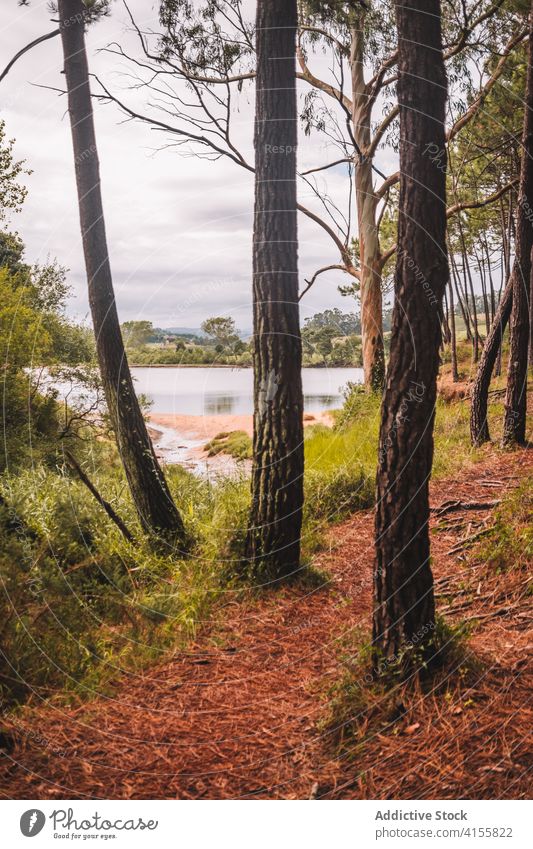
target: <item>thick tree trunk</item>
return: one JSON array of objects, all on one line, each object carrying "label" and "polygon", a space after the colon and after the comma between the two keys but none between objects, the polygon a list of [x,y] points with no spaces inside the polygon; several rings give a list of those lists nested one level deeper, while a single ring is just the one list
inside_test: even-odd
[{"label": "thick tree trunk", "polygon": [[256,576],[276,580],[289,575],[299,568],[303,494],[303,401],[301,375],[301,344],[298,303],[298,263],[296,185],[297,106],[295,83],[295,51],[297,12],[296,0],[257,0],[257,68],[255,148],[256,154],[253,294],[254,300],[254,423],[251,515],[245,555],[250,569]]},{"label": "thick tree trunk", "polygon": [[[370,390],[382,391],[385,373],[381,286],[382,262],[377,221],[377,200],[373,180],[372,159],[365,157],[356,164],[354,180],[357,211],[359,246],[362,350],[365,386]],[[371,141],[371,108],[364,76],[364,43],[365,11],[359,10],[358,15],[358,25],[352,29],[350,60],[352,87],[352,121],[354,138],[361,152],[367,150]]]},{"label": "thick tree trunk", "polygon": [[470,430],[472,444],[478,446],[490,440],[490,436],[487,417],[488,395],[492,375],[502,344],[503,337],[511,312],[513,288],[513,282],[510,278],[502,295],[481,355],[471,395]]},{"label": "thick tree trunk", "polygon": [[108,409],[131,493],[143,528],[151,536],[165,538],[169,543],[183,545],[185,536],[183,525],[155,455],[139,405],[125,353],[116,306],[106,238],[96,142],[85,40],[85,7],[82,0],[59,0],[59,16],[73,145],[81,230],[88,282],[89,298],[95,333],[97,353]]},{"label": "thick tree trunk", "polygon": [[530,10],[528,64],[524,111],[524,122],[522,140],[522,155],[519,190],[515,250],[512,276],[513,282],[512,308],[510,322],[510,344],[503,435],[503,445],[524,444],[526,436],[527,391],[527,379],[530,325],[529,303],[531,280],[531,253],[533,246],[533,31],[533,1]]},{"label": "thick tree trunk", "polygon": [[449,272],[446,245],[446,195],[445,174],[423,153],[431,145],[445,149],[444,119],[447,88],[441,41],[440,6],[439,0],[396,0],[399,53],[398,97],[400,108],[400,190],[398,243],[391,348],[381,419],[377,484],[375,591],[373,637],[375,664],[382,658],[399,659],[401,651],[415,641],[419,647],[430,637],[434,624],[433,579],[430,564],[428,485],[432,467],[434,421],[441,332],[442,300]]}]

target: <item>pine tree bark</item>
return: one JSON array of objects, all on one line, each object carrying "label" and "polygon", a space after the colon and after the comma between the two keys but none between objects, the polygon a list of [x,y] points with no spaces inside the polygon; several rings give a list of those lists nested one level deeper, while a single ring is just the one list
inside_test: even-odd
[{"label": "pine tree bark", "polygon": [[503,292],[481,355],[471,395],[470,426],[471,443],[477,447],[490,440],[487,412],[488,404],[488,395],[491,379],[498,356],[501,351],[503,336],[511,313],[513,289],[513,282],[510,278]]},{"label": "pine tree bark", "polygon": [[377,483],[375,591],[373,630],[374,659],[376,666],[382,658],[398,659],[399,653],[415,639],[419,647],[431,636],[435,612],[428,525],[429,513],[428,487],[433,457],[433,436],[443,296],[448,277],[446,242],[446,196],[445,173],[423,154],[430,146],[445,150],[444,122],[447,87],[442,48],[439,0],[395,0],[399,48],[400,164],[400,186],[398,248],[390,355],[381,418]]},{"label": "pine tree bark", "polygon": [[531,252],[533,247],[533,1],[530,10],[528,60],[522,143],[522,154],[518,202],[515,254],[512,274],[513,284],[512,307],[510,322],[510,343],[503,434],[503,445],[523,444],[526,438],[527,382],[530,325]]},{"label": "pine tree bark", "polygon": [[251,514],[246,546],[247,567],[254,575],[275,580],[288,576],[299,568],[303,496],[303,401],[301,371],[302,352],[298,308],[298,262],[296,188],[297,113],[295,63],[297,12],[297,0],[257,0],[257,64],[255,153],[256,167],[253,260],[254,334],[254,422]]},{"label": "pine tree bark", "polygon": [[154,540],[161,537],[173,545],[183,545],[185,541],[184,527],[156,457],[136,395],[123,344],[116,305],[109,259],[102,201],[97,148],[89,79],[88,63],[85,42],[85,28],[86,10],[82,0],[59,0],[58,6],[73,147],[82,239],[88,283],[89,299],[95,334],[98,360],[107,404],[119,451],[131,493],[142,527]]}]

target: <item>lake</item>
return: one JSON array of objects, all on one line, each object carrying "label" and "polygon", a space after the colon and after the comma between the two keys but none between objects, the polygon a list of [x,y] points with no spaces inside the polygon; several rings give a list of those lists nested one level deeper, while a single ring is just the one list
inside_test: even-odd
[{"label": "lake", "polygon": [[[146,395],[152,403],[151,412],[155,414],[159,413],[196,415],[200,416],[229,414],[244,415],[253,413],[253,372],[251,368],[211,367],[188,368],[184,367],[140,367],[132,369],[137,393]],[[302,372],[305,410],[312,413],[338,407],[342,404],[342,389],[349,382],[363,383],[363,369],[355,368],[303,368]]]}]

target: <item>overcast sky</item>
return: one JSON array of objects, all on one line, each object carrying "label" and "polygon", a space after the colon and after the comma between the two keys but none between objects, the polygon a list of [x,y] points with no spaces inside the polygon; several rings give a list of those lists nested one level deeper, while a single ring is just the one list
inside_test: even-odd
[{"label": "overcast sky", "polygon": [[[160,326],[197,326],[209,315],[231,314],[242,329],[251,328],[251,255],[253,176],[229,161],[208,162],[182,156],[173,148],[155,152],[170,139],[139,123],[126,122],[114,105],[95,104],[96,120],[109,248],[121,321],[145,318]],[[63,87],[61,48],[57,38],[40,45],[20,60],[0,87],[0,115],[6,122],[7,136],[16,138],[16,153],[34,171],[27,179],[29,194],[22,213],[11,221],[27,244],[27,261],[45,261],[49,254],[70,269],[69,278],[74,291],[68,313],[82,319],[88,311],[77,210],[71,142],[65,98],[38,86]],[[125,61],[100,50],[113,41],[140,55],[121,0],[115,0],[112,15],[89,29],[88,40],[90,69],[125,98],[142,105],[144,96],[126,93]],[[30,7],[19,7],[16,0],[3,0],[0,39],[0,65],[4,66],[15,52],[36,37],[54,28],[47,2],[32,0]],[[339,261],[334,245],[317,226],[300,215],[300,284],[319,267]],[[340,272],[323,275],[302,302],[302,318],[334,305],[351,311],[353,303],[337,293],[337,284],[350,281]],[[235,139],[252,162],[253,86],[249,85],[240,101],[234,129]],[[320,165],[338,158],[338,154],[318,135],[306,140],[300,135],[299,169]],[[157,28],[157,3],[147,0],[131,0],[130,6],[142,30]],[[341,205],[345,201],[346,177],[342,167],[328,172],[328,190]],[[301,185],[299,199],[320,212],[319,204]],[[387,153],[377,162],[388,174],[394,167],[393,158]],[[325,70],[326,57],[317,57],[314,68]]]}]

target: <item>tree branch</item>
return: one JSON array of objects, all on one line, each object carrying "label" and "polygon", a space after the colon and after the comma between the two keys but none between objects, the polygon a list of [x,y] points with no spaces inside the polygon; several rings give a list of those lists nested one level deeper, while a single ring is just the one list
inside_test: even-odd
[{"label": "tree branch", "polygon": [[480,201],[460,202],[455,204],[447,209],[447,217],[450,217],[458,212],[468,209],[475,209],[483,207],[496,201],[518,183],[519,179],[517,178],[504,186],[494,193]]},{"label": "tree branch", "polygon": [[448,131],[446,137],[447,142],[451,141],[458,133],[480,110],[487,96],[503,72],[508,58],[513,49],[527,36],[528,32],[527,28],[523,28],[514,36],[510,40],[507,44],[492,74],[480,91],[476,99],[462,116],[458,118]]},{"label": "tree branch", "polygon": [[313,75],[306,64],[304,55],[300,45],[297,48],[297,58],[302,72],[296,73],[297,78],[305,81],[317,89],[322,91],[340,103],[351,112],[352,108],[352,103],[349,98],[333,86],[318,78]]},{"label": "tree branch", "polygon": [[367,158],[373,158],[377,148],[380,143],[383,136],[390,125],[399,113],[399,106],[395,105],[385,117],[375,132],[371,143],[364,153]]},{"label": "tree branch", "polygon": [[17,52],[4,69],[0,75],[0,82],[2,82],[16,62],[24,55],[36,46],[59,35],[61,30],[57,29],[39,37],[28,44],[23,48]]},{"label": "tree branch", "polygon": [[344,265],[332,264],[318,269],[310,280],[306,280],[306,287],[301,293],[298,298],[299,302],[309,290],[320,275],[328,271],[333,270],[338,270],[342,271],[346,273],[350,273]]},{"label": "tree branch", "polygon": [[108,516],[118,528],[126,540],[131,543],[134,540],[132,535],[122,520],[111,505],[100,493],[78,463],[70,451],[65,450],[64,455],[68,464],[78,477],[91,493],[96,500],[102,507]]}]

